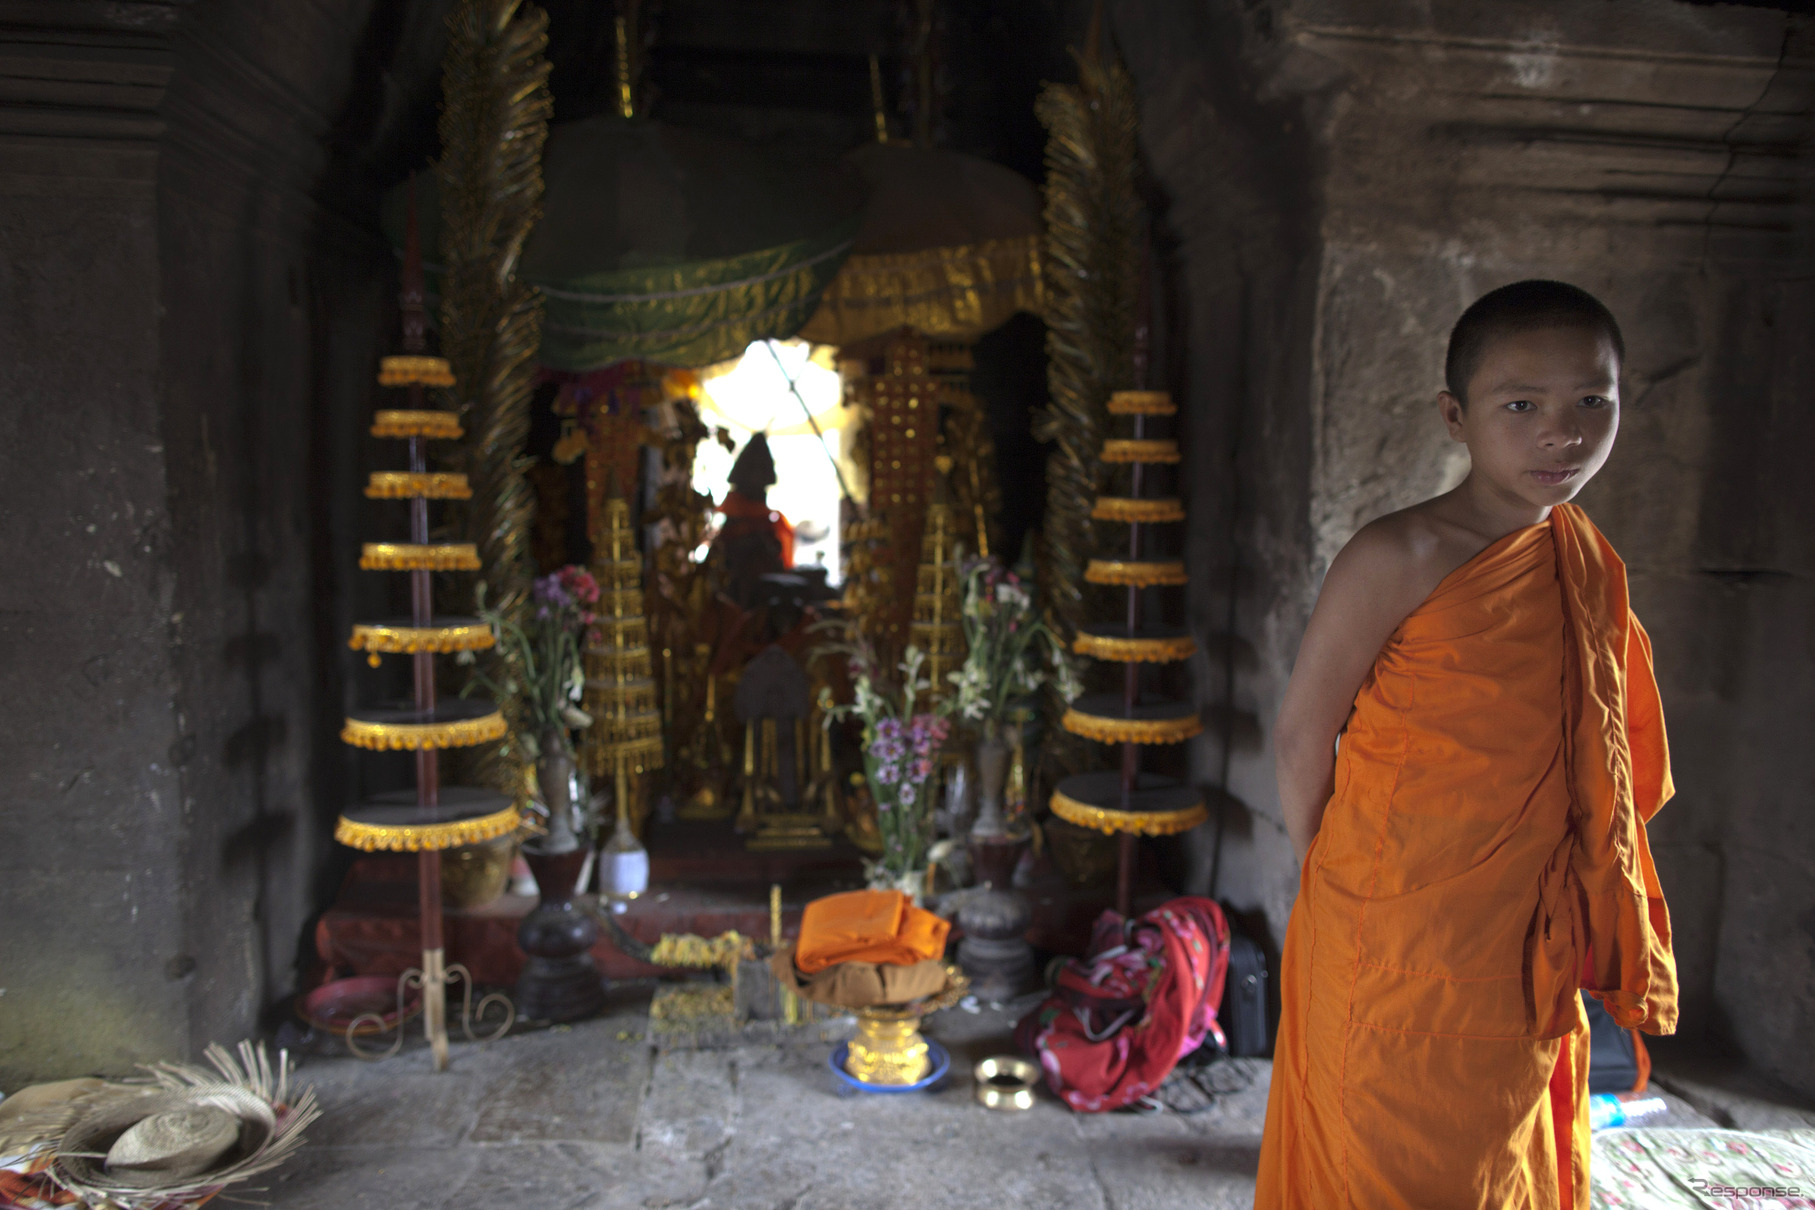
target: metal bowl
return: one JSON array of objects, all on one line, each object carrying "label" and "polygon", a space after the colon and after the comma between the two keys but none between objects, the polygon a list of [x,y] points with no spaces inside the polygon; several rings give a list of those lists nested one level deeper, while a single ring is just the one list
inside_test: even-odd
[{"label": "metal bowl", "polygon": [[1001,1055],[984,1058],[973,1067],[976,1099],[987,1108],[1002,1111],[1024,1111],[1032,1108],[1035,1100],[1034,1088],[1041,1078],[1041,1069],[1037,1064],[1017,1056]]}]

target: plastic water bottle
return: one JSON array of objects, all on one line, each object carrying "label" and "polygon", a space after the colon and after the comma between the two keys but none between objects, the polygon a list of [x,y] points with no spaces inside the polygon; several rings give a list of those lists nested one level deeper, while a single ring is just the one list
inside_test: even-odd
[{"label": "plastic water bottle", "polygon": [[1662,1098],[1652,1097],[1623,1100],[1616,1094],[1592,1094],[1589,1099],[1589,1115],[1592,1130],[1597,1131],[1628,1125],[1667,1112],[1668,1105]]}]

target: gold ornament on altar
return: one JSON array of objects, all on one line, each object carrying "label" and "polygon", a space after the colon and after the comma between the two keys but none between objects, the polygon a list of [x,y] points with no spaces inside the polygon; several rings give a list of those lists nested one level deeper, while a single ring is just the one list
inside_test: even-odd
[{"label": "gold ornament on altar", "polygon": [[582,740],[582,758],[595,780],[613,780],[619,817],[640,830],[642,775],[664,765],[662,720],[643,610],[643,562],[637,551],[627,499],[613,495],[604,505],[604,537],[592,570],[600,588],[600,600],[585,653],[586,673],[584,708],[594,721]]},{"label": "gold ornament on altar", "polygon": [[927,509],[922,538],[921,559],[917,572],[913,622],[910,631],[910,643],[926,654],[926,674],[930,682],[926,703],[917,704],[917,709],[931,709],[931,704],[944,700],[953,691],[948,675],[963,666],[966,650],[961,610],[962,577],[958,563],[959,543],[953,526],[952,507],[946,500],[944,481],[953,466],[951,457],[941,454],[934,460],[939,477],[934,501]]},{"label": "gold ornament on altar", "polygon": [[[1055,816],[1075,825],[1121,836],[1116,907],[1126,916],[1130,910],[1134,836],[1180,833],[1205,821],[1208,815],[1201,796],[1191,785],[1140,771],[1139,745],[1177,744],[1201,732],[1202,724],[1195,704],[1141,691],[1141,666],[1182,662],[1195,654],[1195,642],[1181,629],[1144,624],[1140,581],[1163,582],[1143,557],[1142,524],[1183,519],[1182,503],[1173,498],[1155,498],[1142,495],[1145,464],[1170,461],[1177,448],[1172,442],[1146,437],[1146,419],[1173,414],[1171,400],[1158,391],[1116,392],[1109,401],[1108,415],[1133,417],[1134,437],[1108,440],[1102,460],[1131,463],[1131,495],[1118,497],[1098,496],[1093,516],[1128,523],[1127,560],[1117,565],[1127,586],[1122,622],[1078,627],[1072,644],[1076,653],[1122,665],[1121,692],[1084,695],[1070,703],[1059,723],[1064,731],[1086,739],[1123,746],[1119,771],[1077,773],[1060,780],[1048,802]],[[1118,458],[1109,458],[1108,446],[1118,448]]]},{"label": "gold ornament on altar", "polygon": [[[497,640],[493,628],[476,618],[434,614],[434,571],[477,570],[481,563],[475,543],[430,543],[430,500],[470,496],[464,474],[429,471],[425,438],[453,438],[461,431],[452,414],[421,409],[425,387],[451,385],[446,361],[424,354],[426,330],[422,266],[411,183],[401,302],[405,355],[386,359],[380,383],[408,391],[410,409],[381,411],[372,431],[406,442],[407,469],[372,473],[367,496],[408,502],[411,542],[364,544],[360,567],[409,574],[411,611],[407,618],[358,623],[349,638],[349,648],[366,651],[374,665],[382,652],[411,656],[414,692],[407,703],[352,710],[339,737],[348,745],[375,751],[407,751],[415,753],[416,788],[401,795],[381,795],[344,810],[334,833],[339,842],[363,851],[416,852],[423,964],[399,975],[396,1035],[387,1051],[361,1051],[357,1037],[390,1029],[380,1015],[364,1012],[345,1026],[344,1040],[362,1058],[377,1058],[396,1053],[403,1043],[403,1005],[407,991],[419,987],[434,1069],[444,1070],[448,1062],[447,992],[450,982],[466,981],[462,1015],[468,1037],[474,1037],[470,972],[446,961],[442,922],[441,850],[493,840],[517,831],[522,819],[511,795],[441,784],[440,750],[493,744],[508,734],[506,715],[490,700],[438,696],[435,657],[441,653],[489,650]],[[480,999],[479,1015],[500,1006],[504,1018],[490,1037],[501,1037],[515,1016],[507,998],[494,994]]]},{"label": "gold ornament on altar", "polygon": [[947,986],[933,996],[905,1005],[881,1005],[854,1010],[858,1027],[847,1048],[843,1070],[862,1083],[889,1086],[911,1085],[925,1078],[932,1065],[927,1042],[920,1031],[920,1023],[928,1015],[956,1005],[970,989],[969,978],[954,966],[947,966]]}]

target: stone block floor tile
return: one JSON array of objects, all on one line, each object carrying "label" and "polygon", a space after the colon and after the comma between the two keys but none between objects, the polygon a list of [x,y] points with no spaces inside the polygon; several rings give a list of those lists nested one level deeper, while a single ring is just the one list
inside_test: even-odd
[{"label": "stone block floor tile", "polygon": [[[434,1074],[420,1042],[384,1063],[316,1057],[298,1074],[317,1088],[325,1113],[298,1159],[246,1195],[284,1210],[939,1210],[980,1207],[1038,1210],[1223,1210],[1251,1205],[1271,1067],[1254,1059],[1215,1064],[1205,1074],[1221,1092],[1198,1113],[1075,1115],[1046,1093],[1025,1113],[993,1113],[975,1103],[970,1072],[975,1059],[1010,1050],[1014,1010],[949,1011],[928,1022],[926,1031],[953,1054],[952,1072],[939,1088],[915,1094],[865,1095],[848,1092],[829,1069],[830,1045],[747,1043],[723,1049],[654,1051],[647,1041],[647,993],[625,988],[597,1020],[512,1036],[493,1044],[455,1044],[449,1072]],[[1707,1126],[1714,1093],[1679,1074],[1687,1098],[1657,1087],[1670,1109],[1656,1126]],[[1725,1113],[1747,1125],[1802,1112],[1724,1094]]]}]

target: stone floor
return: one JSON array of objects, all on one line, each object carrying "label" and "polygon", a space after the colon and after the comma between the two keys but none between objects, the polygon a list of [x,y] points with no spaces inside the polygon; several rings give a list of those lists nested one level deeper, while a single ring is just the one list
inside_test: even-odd
[{"label": "stone floor", "polygon": [[[420,1045],[375,1065],[333,1055],[308,1058],[300,1076],[315,1086],[325,1111],[298,1160],[273,1175],[265,1192],[243,1195],[288,1210],[520,1208],[527,1210],[918,1210],[978,1206],[1076,1210],[1209,1210],[1250,1206],[1268,1083],[1269,1064],[1243,1060],[1216,1073],[1233,1088],[1200,1114],[1076,1116],[1048,1096],[1025,1114],[990,1112],[973,1102],[970,1068],[975,1059],[1009,1050],[1010,1014],[951,1010],[928,1021],[927,1033],[952,1051],[952,1075],[937,1091],[893,1096],[843,1095],[827,1064],[829,1045],[746,1045],[726,1050],[657,1052],[647,1043],[647,990],[624,989],[603,1017],[578,1025],[517,1034],[496,1043],[455,1045],[450,1071],[436,1075]],[[1678,1085],[1717,1117],[1761,1111],[1721,1104],[1720,1081],[1703,1073]],[[1672,1111],[1659,1125],[1714,1125],[1680,1096],[1665,1092]]]}]

